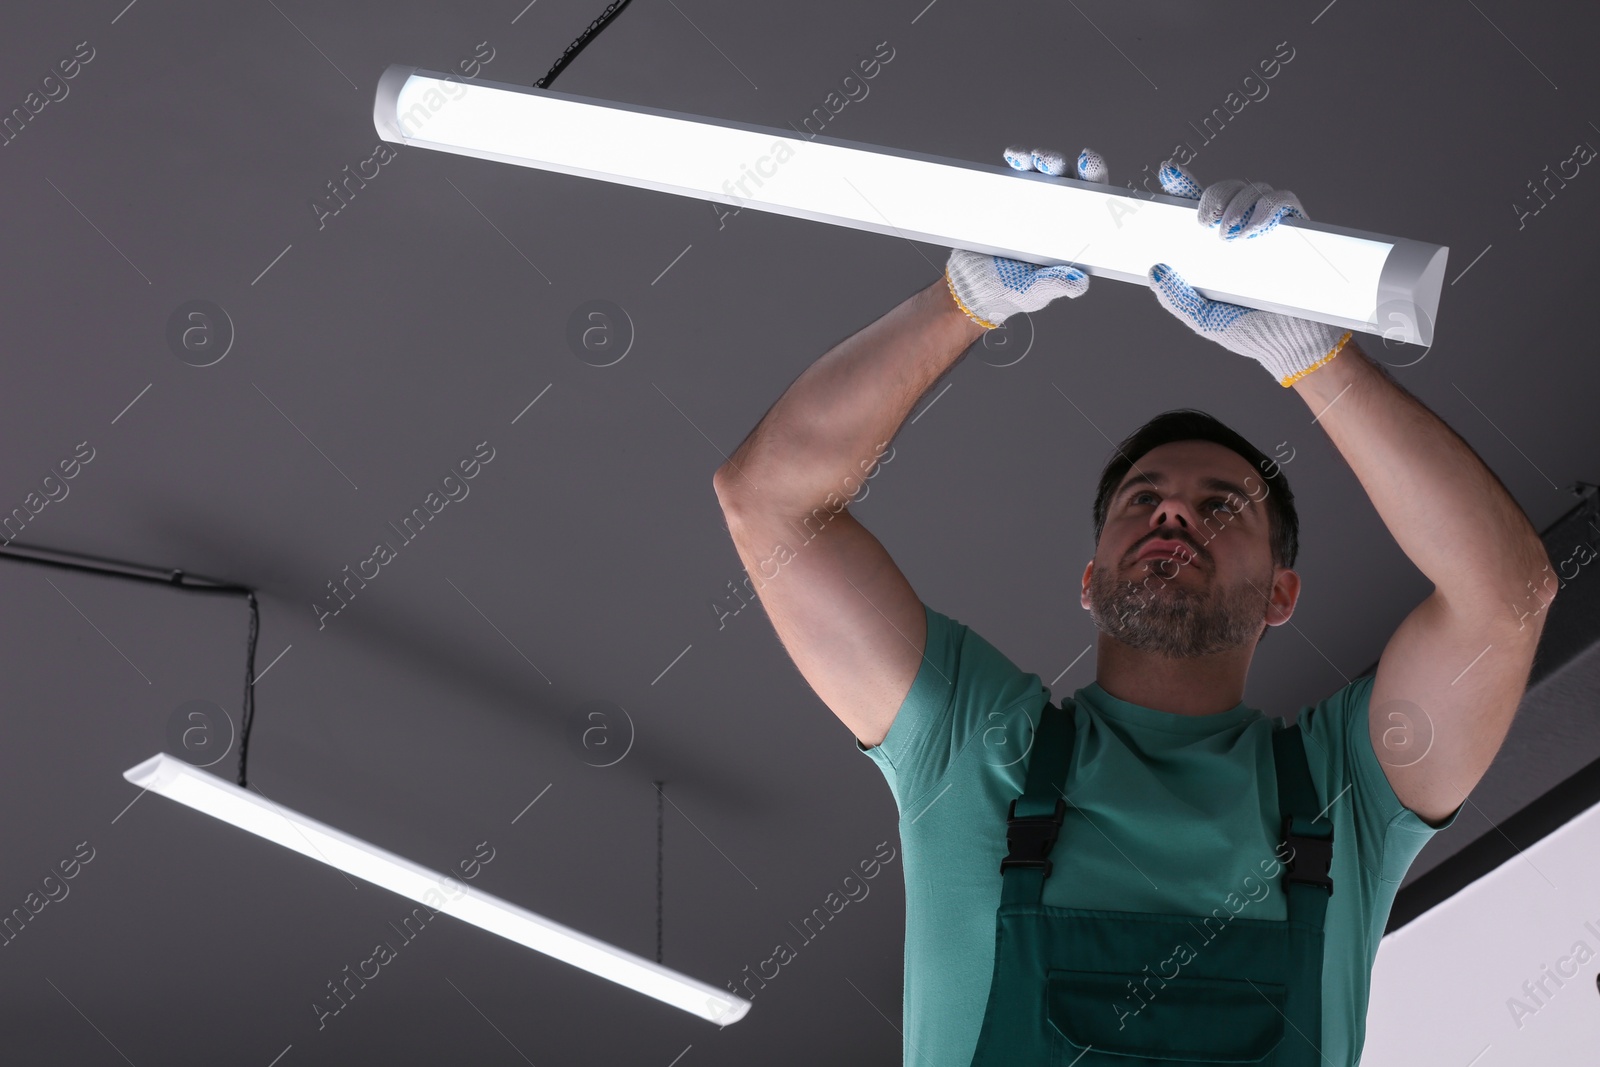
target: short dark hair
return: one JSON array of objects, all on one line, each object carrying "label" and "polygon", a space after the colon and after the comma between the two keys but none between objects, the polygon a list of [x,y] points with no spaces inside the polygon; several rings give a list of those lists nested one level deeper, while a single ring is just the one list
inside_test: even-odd
[{"label": "short dark hair", "polygon": [[1268,490],[1265,500],[1268,511],[1272,560],[1277,567],[1292,568],[1298,554],[1298,520],[1292,491],[1279,465],[1230,428],[1204,411],[1187,408],[1170,410],[1154,417],[1123,440],[1116,448],[1101,475],[1093,509],[1095,545],[1099,544],[1112,495],[1136,462],[1147,453],[1160,445],[1185,440],[1204,440],[1219,444],[1235,452],[1248,461],[1266,482]]}]

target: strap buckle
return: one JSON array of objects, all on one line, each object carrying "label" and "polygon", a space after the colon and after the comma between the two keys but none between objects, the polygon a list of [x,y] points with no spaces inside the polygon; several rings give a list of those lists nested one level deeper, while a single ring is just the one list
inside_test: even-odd
[{"label": "strap buckle", "polygon": [[1283,819],[1283,836],[1292,849],[1292,855],[1286,865],[1285,881],[1302,883],[1322,887],[1332,894],[1331,866],[1333,854],[1333,839],[1331,833],[1326,837],[1316,837],[1298,833],[1294,830],[1292,817],[1286,814]]},{"label": "strap buckle", "polygon": [[1011,867],[1043,870],[1045,879],[1051,875],[1052,863],[1047,857],[1058,837],[1066,809],[1065,800],[1057,797],[1054,815],[1015,816],[1016,799],[1012,800],[1008,810],[1007,831],[1008,854],[1002,861],[1000,868],[1002,875]]}]

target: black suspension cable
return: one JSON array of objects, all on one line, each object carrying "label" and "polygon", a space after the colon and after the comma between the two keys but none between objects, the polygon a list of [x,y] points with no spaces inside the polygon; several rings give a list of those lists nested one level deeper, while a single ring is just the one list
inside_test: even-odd
[{"label": "black suspension cable", "polygon": [[163,569],[83,554],[13,544],[0,546],[0,558],[46,566],[157,584],[199,593],[243,594],[248,598],[251,616],[247,647],[247,668],[240,737],[238,785],[246,786],[246,752],[253,713],[254,660],[259,626],[259,611],[254,589],[241,584],[224,582],[187,573],[179,569]]},{"label": "black suspension cable", "polygon": [[657,934],[656,962],[661,963],[663,959],[662,952],[662,922],[663,840],[663,807],[664,793],[661,788],[665,783],[658,780],[655,784],[658,792],[657,815],[657,843],[658,847],[657,866]]},{"label": "black suspension cable", "polygon": [[551,83],[602,28],[603,29],[631,0],[613,0],[579,37],[570,44],[543,78],[534,83],[534,87],[543,89],[548,88]]}]

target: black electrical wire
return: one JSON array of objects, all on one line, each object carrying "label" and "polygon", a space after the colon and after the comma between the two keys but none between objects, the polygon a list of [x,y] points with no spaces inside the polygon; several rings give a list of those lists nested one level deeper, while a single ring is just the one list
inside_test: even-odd
[{"label": "black electrical wire", "polygon": [[244,585],[225,582],[190,574],[178,569],[162,569],[78,553],[10,544],[0,547],[0,558],[139,581],[148,582],[199,593],[244,594],[248,600],[251,616],[247,647],[247,668],[240,735],[239,786],[246,787],[246,753],[253,713],[254,660],[259,628],[259,611],[254,589]]},{"label": "black electrical wire", "polygon": [[246,679],[241,720],[238,784],[242,788],[247,788],[246,775],[247,750],[254,710],[254,666],[259,626],[259,610],[256,596],[253,590],[247,593],[251,616],[247,647]]},{"label": "black electrical wire", "polygon": [[614,0],[589,26],[583,33],[570,44],[543,78],[534,83],[534,87],[545,89],[565,68],[588,43],[591,39],[625,8],[631,0]]}]

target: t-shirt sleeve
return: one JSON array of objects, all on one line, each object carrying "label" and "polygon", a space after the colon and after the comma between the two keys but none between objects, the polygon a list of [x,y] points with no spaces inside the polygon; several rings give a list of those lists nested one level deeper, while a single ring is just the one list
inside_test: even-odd
[{"label": "t-shirt sleeve", "polygon": [[1019,719],[1048,701],[1049,693],[1037,675],[1025,673],[973,629],[924,605],[928,630],[922,663],[882,743],[870,749],[854,738],[856,749],[875,761],[884,775],[902,812],[939,784],[947,770],[969,742],[990,743],[995,747],[1025,744],[1030,728]]},{"label": "t-shirt sleeve", "polygon": [[1299,723],[1307,741],[1308,762],[1323,761],[1324,802],[1330,807],[1349,803],[1353,812],[1358,857],[1363,869],[1385,882],[1400,883],[1414,859],[1435,833],[1452,825],[1460,811],[1460,806],[1437,826],[1433,827],[1399,801],[1373,748],[1369,730],[1369,697],[1376,676],[1367,674],[1335,692],[1319,704],[1301,709]]}]

